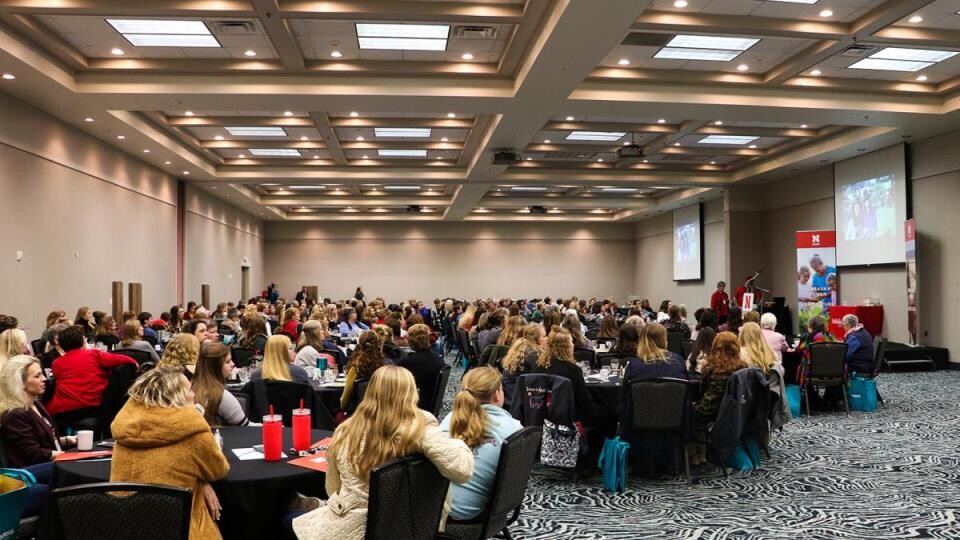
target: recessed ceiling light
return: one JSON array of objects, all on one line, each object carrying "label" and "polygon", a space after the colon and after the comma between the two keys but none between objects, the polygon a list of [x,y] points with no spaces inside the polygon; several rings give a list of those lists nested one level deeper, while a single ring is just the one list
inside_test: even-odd
[{"label": "recessed ceiling light", "polygon": [[688,6],[688,4],[687,0],[675,0],[673,5],[677,8],[684,8]]},{"label": "recessed ceiling light", "polygon": [[755,149],[757,148],[757,145],[755,144],[750,144],[748,147],[748,148]]},{"label": "recessed ceiling light", "polygon": [[617,141],[625,135],[625,132],[584,131],[572,131],[566,138],[566,140],[583,141],[599,141],[610,142]]},{"label": "recessed ceiling light", "polygon": [[601,192],[608,193],[633,193],[638,191],[638,188],[616,187],[606,187],[602,189],[601,188]]},{"label": "recessed ceiling light", "polygon": [[676,147],[682,146],[680,142],[676,142],[672,145]]},{"label": "recessed ceiling light", "polygon": [[643,159],[642,162],[643,163],[648,163],[649,161],[647,159]]},{"label": "recessed ceiling light", "polygon": [[220,44],[210,32],[205,23],[200,20],[170,20],[148,19],[107,19],[108,23],[116,29],[128,41],[135,46],[168,47],[208,47],[219,48]]},{"label": "recessed ceiling light", "polygon": [[231,135],[239,137],[284,137],[288,135],[282,127],[268,126],[253,126],[249,127],[235,126],[223,128]]},{"label": "recessed ceiling light", "polygon": [[436,156],[435,159],[437,160],[439,160],[444,159],[440,156]]},{"label": "recessed ceiling light", "polygon": [[709,162],[711,165],[715,165],[716,163],[716,161],[712,160]]},{"label": "recessed ceiling light", "polygon": [[421,186],[417,185],[386,185],[383,187],[383,191],[421,191]]},{"label": "recessed ceiling light", "polygon": [[282,114],[286,117],[291,117],[293,116],[293,112],[291,111],[286,111]]},{"label": "recessed ceiling light", "polygon": [[892,71],[915,72],[929,67],[934,64],[929,62],[925,62],[901,60],[895,60],[876,58],[871,57],[859,61],[847,67],[850,69],[856,69],[877,70]]},{"label": "recessed ceiling light", "polygon": [[800,126],[801,128],[805,129],[809,126],[806,124],[801,124]]},{"label": "recessed ceiling light", "polygon": [[182,175],[183,174],[184,175],[188,175],[191,173],[188,171],[183,171]]},{"label": "recessed ceiling light", "polygon": [[256,51],[252,50],[246,50],[244,53],[245,56],[249,57],[253,57],[257,56],[257,55]]},{"label": "recessed ceiling light", "polygon": [[90,123],[96,121],[91,117],[87,117],[83,120],[86,122]]},{"label": "recessed ceiling light", "polygon": [[300,139],[302,141],[307,141],[309,140],[307,136],[301,136]]},{"label": "recessed ceiling light", "polygon": [[326,185],[312,184],[307,185],[290,185],[289,188],[299,190],[324,190],[328,187]]},{"label": "recessed ceiling light", "polygon": [[2,78],[5,80],[13,80],[17,78],[12,74],[10,73],[3,73]]},{"label": "recessed ceiling light", "polygon": [[216,137],[215,135],[215,140],[219,141],[223,141],[224,139],[225,138],[221,135],[217,135]]},{"label": "recessed ceiling light", "polygon": [[665,124],[666,122],[666,120],[661,118],[662,119],[658,119],[657,122],[659,124]]},{"label": "recessed ceiling light", "polygon": [[363,136],[358,136],[357,138],[356,136],[356,141],[363,141],[365,140]]},{"label": "recessed ceiling light", "polygon": [[446,51],[450,25],[370,23],[355,23],[359,49],[411,50]]},{"label": "recessed ceiling light", "polygon": [[618,65],[625,66],[630,64],[630,60],[625,58],[622,58],[617,61]]},{"label": "recessed ceiling light", "polygon": [[910,17],[908,21],[911,23],[919,23],[923,21],[924,20],[922,16],[918,15],[913,15],[915,16]]},{"label": "recessed ceiling light", "polygon": [[123,135],[117,135],[116,139],[123,140],[127,138]]},{"label": "recessed ceiling light", "polygon": [[567,116],[566,119],[566,121],[574,121],[574,117],[572,116]]},{"label": "recessed ceiling light", "polygon": [[915,79],[920,82],[924,82],[928,80],[928,77],[925,75],[920,75]]},{"label": "recessed ceiling light", "polygon": [[320,159],[320,156],[319,155],[315,155],[314,154],[313,159],[318,160],[316,159]]},{"label": "recessed ceiling light", "polygon": [[819,15],[824,18],[833,16],[833,11],[829,9],[824,9],[820,11]]},{"label": "recessed ceiling light", "polygon": [[150,149],[145,149],[141,152],[145,153],[149,153],[151,152]]},{"label": "recessed ceiling light", "polygon": [[168,160],[169,161],[164,161],[165,166],[166,165],[168,165],[172,164],[172,162]]},{"label": "recessed ceiling light", "polygon": [[341,51],[335,49],[331,51],[330,56],[334,58],[341,58],[343,55]]},{"label": "recessed ceiling light", "polygon": [[368,155],[364,155],[363,154],[362,159],[369,159]]},{"label": "recessed ceiling light", "polygon": [[378,155],[381,157],[427,157],[427,149],[378,149]]},{"label": "recessed ceiling light", "polygon": [[514,186],[510,188],[510,191],[517,191],[538,192],[543,192],[547,191],[548,187],[536,186]]},{"label": "recessed ceiling light", "polygon": [[531,161],[532,159],[532,157],[526,157],[527,162],[528,161]]},{"label": "recessed ceiling light", "polygon": [[722,126],[723,125],[723,121],[721,120],[716,120],[714,123],[714,125],[718,126]]},{"label": "recessed ceiling light", "polygon": [[111,54],[116,56],[120,56],[125,54],[123,50],[119,48],[112,48],[110,52],[111,52]]},{"label": "recessed ceiling light", "polygon": [[375,134],[378,137],[388,137],[397,138],[401,137],[418,138],[429,138],[432,132],[432,128],[374,128]]},{"label": "recessed ceiling light", "polygon": [[551,142],[551,140],[549,139],[545,139],[544,142],[546,144],[550,144]]},{"label": "recessed ceiling light", "polygon": [[456,114],[452,112],[448,113],[447,113],[446,117],[452,119],[456,117]]},{"label": "recessed ceiling light", "polygon": [[244,154],[239,154],[238,158],[243,159],[247,158],[246,157],[246,155]]},{"label": "recessed ceiling light", "polygon": [[654,55],[655,58],[668,59],[678,59],[716,61],[729,61],[759,42],[759,38],[753,38],[707,35],[686,35],[682,34],[676,36]]},{"label": "recessed ceiling light", "polygon": [[747,71],[749,70],[749,66],[746,64],[740,64],[739,66],[738,64],[737,70],[743,72],[743,71]]},{"label": "recessed ceiling light", "polygon": [[474,55],[472,53],[466,52],[462,54],[461,57],[464,60],[472,60],[474,59]]},{"label": "recessed ceiling light", "polygon": [[822,74],[821,70],[817,69],[815,69],[810,72],[810,75],[815,76],[819,76]]},{"label": "recessed ceiling light", "polygon": [[597,160],[598,162],[602,162],[605,160],[602,158],[598,158]]},{"label": "recessed ceiling light", "polygon": [[349,116],[355,118],[359,116],[358,112],[354,111],[349,113]]},{"label": "recessed ceiling light", "polygon": [[184,115],[190,117],[194,116],[194,114],[193,112],[188,110],[189,111],[185,111]]},{"label": "recessed ceiling light", "polygon": [[953,57],[959,53],[955,51],[932,49],[908,48],[896,47],[886,47],[871,55],[870,58],[926,62],[936,63]]},{"label": "recessed ceiling light", "polygon": [[258,156],[281,157],[302,157],[299,151],[295,149],[283,148],[272,149],[266,148],[251,148],[249,151],[251,155]]},{"label": "recessed ceiling light", "polygon": [[447,142],[449,141],[448,137],[442,137],[441,140],[441,142]]}]

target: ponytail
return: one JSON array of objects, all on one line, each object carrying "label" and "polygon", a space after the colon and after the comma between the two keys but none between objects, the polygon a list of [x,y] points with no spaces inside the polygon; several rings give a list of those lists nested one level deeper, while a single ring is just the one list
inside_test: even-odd
[{"label": "ponytail", "polygon": [[495,393],[501,388],[500,373],[494,368],[488,366],[471,369],[464,378],[462,384],[463,388],[454,398],[449,432],[451,437],[460,439],[472,449],[482,443],[485,437],[488,420],[487,415],[482,406],[493,401]]}]

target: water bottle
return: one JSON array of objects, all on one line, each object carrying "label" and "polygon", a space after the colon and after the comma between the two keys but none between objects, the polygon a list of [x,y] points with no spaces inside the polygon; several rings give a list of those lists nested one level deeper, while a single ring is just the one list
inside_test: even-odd
[{"label": "water bottle", "polygon": [[221,450],[223,449],[223,439],[219,429],[216,429],[214,433],[214,437],[218,445]]}]

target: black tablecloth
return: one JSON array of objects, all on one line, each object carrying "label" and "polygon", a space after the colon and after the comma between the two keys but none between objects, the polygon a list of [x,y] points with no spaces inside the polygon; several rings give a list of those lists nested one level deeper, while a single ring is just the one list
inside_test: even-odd
[{"label": "black tablecloth", "polygon": [[311,384],[314,390],[315,394],[327,408],[331,415],[340,409],[340,400],[344,387],[343,385],[328,386],[322,384],[318,381],[312,379]]},{"label": "black tablecloth", "polygon": [[[587,382],[587,388],[590,393],[593,400],[604,416],[605,420],[618,418],[618,412],[624,390],[619,377],[611,377],[608,381],[596,383]],[[689,381],[690,387],[689,397],[691,401],[696,401],[699,397],[699,391],[700,379],[692,377]]]},{"label": "black tablecloth", "polygon": [[[320,472],[280,462],[265,462],[261,460],[240,461],[231,450],[235,448],[248,448],[262,443],[261,427],[225,427],[220,429],[224,442],[224,451],[231,468],[226,478],[212,484],[224,509],[219,526],[225,539],[246,539],[277,538],[281,536],[281,521],[290,495],[295,491],[308,495],[326,498],[324,486],[325,475]],[[109,481],[111,461],[56,462],[54,476],[54,486],[61,487],[89,483]],[[285,428],[283,449],[288,455],[292,444],[292,429]],[[314,443],[333,434],[329,431],[313,430],[312,437]]]}]

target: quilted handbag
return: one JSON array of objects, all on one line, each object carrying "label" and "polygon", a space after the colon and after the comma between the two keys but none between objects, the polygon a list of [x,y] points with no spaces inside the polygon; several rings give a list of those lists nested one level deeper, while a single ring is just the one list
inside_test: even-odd
[{"label": "quilted handbag", "polygon": [[557,424],[545,419],[543,425],[540,460],[542,465],[563,468],[575,469],[580,451],[581,439],[580,434],[576,427]]}]

